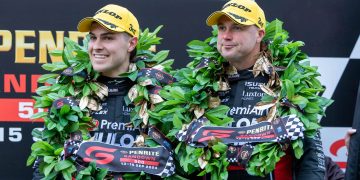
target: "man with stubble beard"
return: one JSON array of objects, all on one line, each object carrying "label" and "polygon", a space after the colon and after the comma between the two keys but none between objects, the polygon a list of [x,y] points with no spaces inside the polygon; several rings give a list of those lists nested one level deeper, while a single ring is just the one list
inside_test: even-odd
[{"label": "man with stubble beard", "polygon": [[[229,93],[222,97],[222,103],[237,111],[229,115],[234,118],[233,127],[241,127],[256,124],[256,119],[266,115],[267,111],[263,111],[256,113],[250,113],[258,101],[259,103],[264,93],[258,86],[268,83],[269,77],[267,74],[254,77],[252,69],[261,54],[262,40],[265,35],[265,28],[266,22],[264,12],[256,2],[251,0],[231,0],[224,5],[222,9],[211,14],[207,20],[207,25],[211,26],[215,25],[218,27],[217,48],[220,53],[237,71],[237,76],[228,77],[231,89]],[[303,179],[324,179],[325,172],[324,163],[324,157],[319,136],[312,138],[305,137],[304,141],[304,154],[300,159],[296,159],[290,147],[286,153],[276,165],[275,170],[265,177],[258,177],[249,175],[242,166],[230,165],[228,169],[229,173],[229,179],[274,179],[278,180]]]}]

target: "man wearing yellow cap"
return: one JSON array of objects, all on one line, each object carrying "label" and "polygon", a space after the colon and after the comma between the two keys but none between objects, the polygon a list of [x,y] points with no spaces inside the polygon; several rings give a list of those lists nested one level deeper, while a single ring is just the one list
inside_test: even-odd
[{"label": "man wearing yellow cap", "polygon": [[[255,1],[249,0],[231,0],[224,5],[222,9],[211,14],[207,20],[207,25],[212,26],[216,24],[218,28],[217,45],[217,49],[224,58],[237,70],[237,74],[228,78],[231,88],[230,92],[227,96],[222,98],[222,102],[231,108],[229,115],[233,117],[234,121],[231,126],[236,127],[248,126],[255,124],[257,119],[266,115],[267,111],[253,111],[255,104],[260,101],[264,93],[259,86],[267,83],[269,79],[269,75],[259,75],[254,77],[252,70],[260,56],[262,48],[262,40],[265,34],[265,28],[266,22],[264,12]],[[285,156],[276,164],[275,170],[265,177],[250,176],[242,167],[234,165],[230,165],[229,169],[229,179],[274,179],[278,180],[297,179],[323,179],[325,171],[324,166],[324,155],[322,149],[321,142],[319,137],[313,138],[304,138],[304,154],[300,159],[296,159],[293,154],[292,150],[288,149]]]},{"label": "man wearing yellow cap", "polygon": [[[139,25],[135,16],[126,8],[116,5],[111,4],[105,6],[96,12],[93,17],[87,17],[81,20],[78,25],[79,32],[89,32],[90,40],[88,46],[88,51],[93,69],[101,74],[97,81],[107,86],[108,90],[105,94],[108,94],[105,100],[101,102],[101,110],[97,111],[93,111],[91,116],[95,122],[96,126],[92,129],[91,134],[94,140],[108,144],[125,147],[132,147],[137,137],[140,133],[138,128],[126,127],[130,120],[130,113],[131,109],[125,103],[124,98],[127,94],[129,90],[134,83],[129,79],[119,77],[119,75],[128,71],[129,67],[130,61],[136,54],[136,46],[138,42],[139,32]],[[44,175],[39,173],[37,166],[38,162],[35,165],[34,179],[41,179]]]},{"label": "man wearing yellow cap", "polygon": [[101,76],[96,80],[104,84],[109,88],[109,95],[102,104],[102,110],[93,113],[92,117],[98,121],[98,126],[92,131],[95,140],[109,144],[127,147],[132,147],[139,133],[139,129],[129,128],[125,127],[125,124],[130,122],[130,108],[127,107],[124,101],[124,97],[133,84],[128,78],[121,78],[119,75],[128,71],[129,67],[130,61],[135,55],[136,47],[139,35],[139,25],[135,16],[126,8],[116,5],[111,4],[105,6],[96,12],[93,17],[87,17],[81,20],[78,25],[79,32],[89,32],[90,38],[88,49],[90,59],[94,70],[100,72]]},{"label": "man wearing yellow cap", "polygon": [[95,13],[94,17],[88,17],[81,20],[78,25],[78,30],[81,32],[89,32],[90,36],[89,49],[89,53],[93,68],[97,71],[102,73],[102,75],[109,77],[118,77],[118,75],[127,71],[130,63],[129,59],[132,51],[134,56],[139,34],[139,25],[137,19],[130,11],[123,7],[111,4],[102,8]]}]

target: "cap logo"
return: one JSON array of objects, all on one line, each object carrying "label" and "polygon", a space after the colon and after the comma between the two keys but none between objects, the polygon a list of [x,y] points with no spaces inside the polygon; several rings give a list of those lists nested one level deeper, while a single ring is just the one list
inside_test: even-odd
[{"label": "cap logo", "polygon": [[245,11],[246,12],[250,12],[252,11],[248,8],[242,5],[235,3],[228,3],[230,4],[226,4],[223,6],[223,10],[224,9],[230,6],[236,7],[240,9]]},{"label": "cap logo", "polygon": [[242,22],[246,22],[248,20],[245,18],[230,12],[227,12],[235,18],[238,19]]},{"label": "cap logo", "polygon": [[136,32],[136,30],[134,29],[132,24],[130,24],[129,31],[131,31],[134,35]]},{"label": "cap logo", "polygon": [[113,29],[117,29],[115,28],[119,27],[114,24],[99,18],[96,19],[100,21],[104,24],[108,25]]},{"label": "cap logo", "polygon": [[258,19],[258,23],[262,28],[264,25],[264,24],[260,17]]},{"label": "cap logo", "polygon": [[95,13],[95,15],[101,13],[109,14],[111,16],[115,17],[116,19],[120,19],[121,21],[122,17],[114,12],[108,10],[102,9],[98,11]]}]

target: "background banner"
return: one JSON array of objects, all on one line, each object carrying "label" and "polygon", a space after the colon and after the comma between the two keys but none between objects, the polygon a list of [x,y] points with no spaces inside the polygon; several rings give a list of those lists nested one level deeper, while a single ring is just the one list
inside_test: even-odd
[{"label": "background banner", "polygon": [[[63,48],[63,38],[68,37],[80,43],[84,35],[76,31],[77,22],[84,17],[90,16],[101,7],[109,3],[118,4],[126,7],[136,15],[142,28],[149,27],[152,31],[159,25],[165,25],[158,36],[165,38],[157,49],[170,49],[170,57],[175,59],[175,68],[183,67],[190,61],[185,50],[188,42],[194,39],[203,40],[211,34],[211,28],[207,27],[205,21],[208,15],[222,6],[226,0],[150,0],[146,1],[134,0],[106,0],[102,1],[94,0],[81,1],[77,0],[54,0],[50,1],[42,0],[33,1],[17,0],[0,0],[0,144],[0,156],[1,162],[0,179],[30,179],[32,169],[25,166],[32,142],[31,131],[35,128],[42,128],[41,120],[31,121],[29,117],[42,109],[33,109],[34,102],[31,98],[38,86],[37,80],[43,72],[40,65],[60,60],[48,55],[49,50]],[[360,0],[349,0],[340,3],[334,0],[321,0],[315,1],[309,0],[297,1],[275,0],[256,0],[264,9],[268,22],[277,18],[284,22],[284,28],[289,31],[291,39],[304,41],[306,45],[302,50],[309,55],[313,65],[319,66],[319,70],[322,75],[321,82],[327,87],[322,96],[334,99],[335,103],[328,108],[326,117],[322,118],[321,122],[324,127],[322,131],[325,153],[331,157],[343,167],[347,164],[343,139],[346,129],[351,126],[354,112],[356,95],[359,80],[360,58],[360,25],[358,21],[360,14],[357,7],[360,7]]]}]

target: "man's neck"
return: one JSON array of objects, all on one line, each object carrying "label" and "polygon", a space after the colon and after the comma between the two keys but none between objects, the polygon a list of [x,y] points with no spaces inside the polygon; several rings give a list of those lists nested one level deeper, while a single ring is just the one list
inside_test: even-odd
[{"label": "man's neck", "polygon": [[129,57],[127,57],[127,61],[124,61],[122,65],[116,69],[114,69],[104,72],[100,73],[104,76],[111,77],[115,78],[120,76],[120,75],[129,71],[129,67],[130,63]]},{"label": "man's neck", "polygon": [[255,64],[257,59],[258,59],[260,51],[254,51],[254,53],[250,53],[249,55],[233,61],[229,60],[229,63],[233,66],[238,70],[242,70],[247,69],[251,67]]}]

